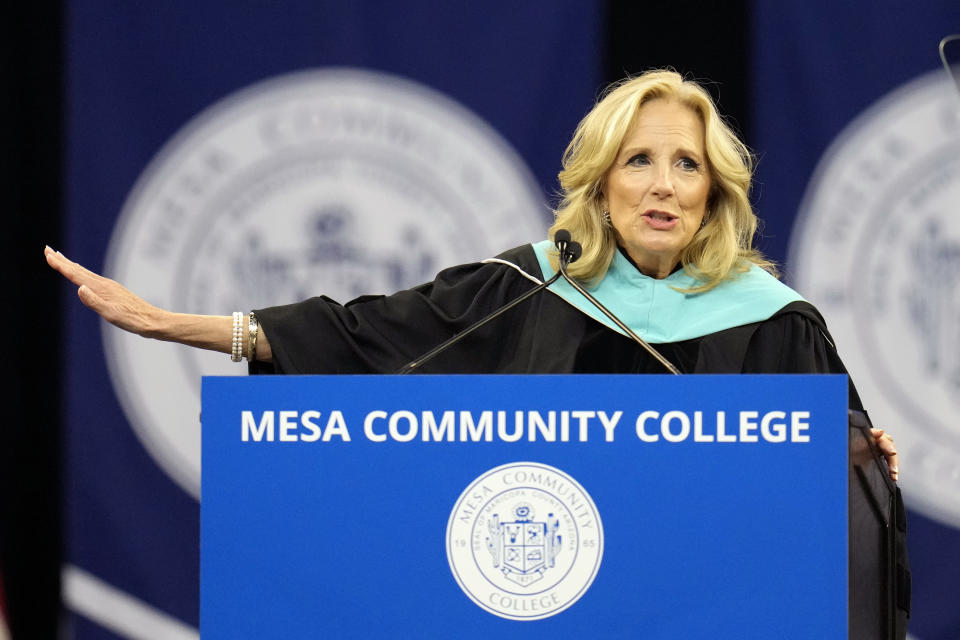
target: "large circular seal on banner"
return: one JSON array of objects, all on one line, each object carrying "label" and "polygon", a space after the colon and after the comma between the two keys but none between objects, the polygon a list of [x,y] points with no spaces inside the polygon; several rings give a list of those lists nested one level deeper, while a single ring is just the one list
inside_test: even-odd
[{"label": "large circular seal on banner", "polygon": [[[389,293],[431,279],[439,268],[488,257],[518,244],[544,237],[547,220],[543,197],[524,163],[499,135],[475,115],[440,93],[396,76],[355,69],[299,72],[262,82],[224,99],[196,117],[161,150],[139,179],[122,210],[109,247],[106,273],[157,306],[188,313],[217,314],[293,302],[321,293],[344,302],[364,293]],[[200,376],[246,373],[227,356],[138,338],[107,327],[104,336],[112,381],[129,421],[152,456],[179,485],[198,498],[200,491]]]},{"label": "large circular seal on banner", "polygon": [[874,423],[895,433],[903,471],[901,483],[912,507],[953,526],[960,526],[960,343],[960,97],[945,73],[938,71],[924,75],[886,96],[851,123],[827,150],[809,186],[793,234],[789,265],[795,287],[822,311]]},{"label": "large circular seal on banner", "polygon": [[516,620],[538,620],[558,614],[578,601],[592,584],[602,561],[604,536],[600,517],[592,498],[580,484],[561,470],[541,463],[519,462],[497,467],[476,478],[463,492],[452,509],[446,532],[447,557],[454,577],[465,594],[481,608],[500,617]]}]

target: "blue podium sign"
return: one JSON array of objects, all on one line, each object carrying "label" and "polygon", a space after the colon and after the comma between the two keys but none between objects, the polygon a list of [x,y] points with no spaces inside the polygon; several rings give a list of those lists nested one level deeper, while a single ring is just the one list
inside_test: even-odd
[{"label": "blue podium sign", "polygon": [[547,638],[570,637],[642,638],[841,638],[847,635],[847,381],[845,376],[683,376],[554,375],[548,376],[353,376],[205,378],[203,384],[201,631],[204,638]]}]

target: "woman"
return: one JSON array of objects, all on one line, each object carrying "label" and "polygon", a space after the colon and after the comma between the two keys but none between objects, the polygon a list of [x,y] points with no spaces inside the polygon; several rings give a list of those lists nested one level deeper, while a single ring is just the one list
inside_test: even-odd
[{"label": "woman", "polygon": [[[773,268],[751,245],[757,222],[748,199],[753,162],[747,149],[721,119],[707,91],[671,71],[652,71],[616,85],[585,117],[565,153],[560,179],[563,195],[551,233],[564,227],[583,245],[583,256],[569,268],[570,274],[592,287],[592,293],[683,372],[846,373],[819,313],[798,294],[776,280]],[[552,275],[558,259],[550,241],[509,250],[497,258],[444,270],[433,282],[388,296],[365,296],[343,306],[325,298],[229,316],[201,316],[169,312],[150,305],[115,282],[94,274],[47,247],[46,261],[78,287],[80,300],[119,328],[144,336],[230,353],[237,362],[246,354],[252,372],[303,373],[390,373]],[[662,364],[621,334],[572,288],[560,281],[430,361],[426,372],[663,372]],[[898,476],[897,454],[892,439],[880,429],[873,432],[895,481]],[[851,384],[851,407],[861,405]]]}]

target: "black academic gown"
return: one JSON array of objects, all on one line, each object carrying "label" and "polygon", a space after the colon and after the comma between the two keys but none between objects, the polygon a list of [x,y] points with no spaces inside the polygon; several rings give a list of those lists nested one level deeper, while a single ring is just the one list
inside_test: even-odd
[{"label": "black academic gown", "polygon": [[[388,296],[364,296],[343,305],[325,297],[255,311],[271,346],[273,364],[257,366],[252,372],[294,374],[391,373],[536,285],[519,270],[501,262],[464,264],[442,271],[434,281]],[[506,313],[419,369],[424,373],[665,373],[663,367],[636,343],[587,316],[556,295],[545,291]],[[767,319],[679,342],[654,345],[684,373],[847,373],[836,354],[822,317],[812,305],[794,301]],[[544,278],[531,246],[526,245],[497,256],[538,279]]]},{"label": "black academic gown", "polygon": [[[392,373],[536,285],[524,272],[542,281],[543,275],[532,246],[526,245],[497,256],[499,261],[461,265],[444,270],[431,282],[387,296],[363,296],[343,305],[323,296],[294,304],[255,310],[272,350],[273,363],[252,363],[250,373],[313,374],[357,374]],[[423,373],[665,373],[664,368],[640,346],[592,318],[551,292],[543,291],[506,313],[416,370]],[[800,301],[787,304],[763,321],[745,324],[683,341],[653,345],[683,373],[847,373],[820,313],[809,303]],[[909,566],[906,555],[904,519],[897,541],[898,563],[903,574],[896,637],[904,638],[909,605]],[[851,381],[850,409],[862,410],[861,402]],[[897,488],[898,512],[903,509]]]}]

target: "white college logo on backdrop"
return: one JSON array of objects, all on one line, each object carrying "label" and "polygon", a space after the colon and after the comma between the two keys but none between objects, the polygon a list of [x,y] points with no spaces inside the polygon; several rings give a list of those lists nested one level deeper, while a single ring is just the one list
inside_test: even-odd
[{"label": "white college logo on backdrop", "polygon": [[514,463],[497,467],[480,476],[465,489],[452,510],[446,532],[447,557],[454,577],[466,595],[481,608],[501,617],[518,620],[535,620],[555,615],[575,603],[591,585],[598,571],[603,556],[603,531],[599,514],[591,497],[573,478],[556,468],[538,463]]},{"label": "white college logo on backdrop", "polygon": [[[156,305],[180,312],[216,314],[293,302],[322,293],[342,302],[367,293],[389,293],[430,279],[439,268],[491,256],[510,247],[542,237],[546,226],[542,198],[524,163],[492,129],[460,105],[425,87],[393,76],[359,70],[330,70],[291,74],[258,84],[218,103],[193,120],[159,154],[138,181],[122,212],[110,244],[106,273]],[[226,356],[140,339],[107,327],[105,340],[111,377],[128,419],[151,454],[172,478],[195,497],[200,493],[200,375],[243,374]]]},{"label": "white college logo on backdrop", "polygon": [[896,438],[904,472],[901,480],[909,505],[945,522],[960,526],[960,343],[960,98],[946,74],[937,70],[896,90],[860,116],[839,136],[820,163],[806,195],[793,236],[789,265],[795,286],[822,310],[875,425],[891,429]]}]

